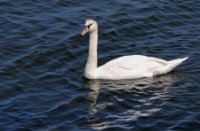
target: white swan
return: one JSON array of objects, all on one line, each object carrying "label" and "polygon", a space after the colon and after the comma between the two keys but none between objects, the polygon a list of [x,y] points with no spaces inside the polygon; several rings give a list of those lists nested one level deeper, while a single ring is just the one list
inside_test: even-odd
[{"label": "white swan", "polygon": [[107,79],[111,80],[130,79],[135,79],[145,77],[152,77],[156,75],[166,74],[167,73],[171,71],[176,67],[179,65],[188,58],[188,57],[167,61],[162,59],[151,57],[139,55],[135,55],[123,56],[110,61],[107,63],[99,67],[97,67],[97,51],[98,31],[98,25],[96,21],[91,19],[87,19],[85,22],[85,26],[83,30],[80,34],[82,36],[88,32],[89,32],[89,54],[87,62],[85,69],[85,77],[89,79]]}]

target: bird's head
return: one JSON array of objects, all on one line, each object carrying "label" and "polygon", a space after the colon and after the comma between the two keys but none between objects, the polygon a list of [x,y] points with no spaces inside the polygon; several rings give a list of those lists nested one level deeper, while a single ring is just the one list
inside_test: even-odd
[{"label": "bird's head", "polygon": [[85,22],[84,28],[82,32],[81,31],[80,35],[83,36],[89,32],[89,33],[92,32],[93,32],[98,30],[98,26],[96,21],[92,19],[87,19]]}]

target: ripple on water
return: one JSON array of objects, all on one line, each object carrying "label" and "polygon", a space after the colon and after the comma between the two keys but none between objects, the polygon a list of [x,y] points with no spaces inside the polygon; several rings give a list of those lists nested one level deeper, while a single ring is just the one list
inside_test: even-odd
[{"label": "ripple on water", "polygon": [[[1,28],[0,31],[0,74],[0,130],[113,130],[181,130],[200,129],[199,112],[199,75],[200,71],[199,64],[199,52],[200,48],[199,43],[199,20],[200,2],[197,0],[185,1],[181,0],[177,1],[168,0],[164,1],[132,1],[128,0],[106,1],[101,2],[88,0],[84,1],[67,1],[57,0],[43,1],[37,0],[21,1],[1,0],[0,17]],[[84,67],[86,62],[88,49],[88,35],[84,38],[79,38],[79,33],[82,29],[86,18],[93,18],[97,20],[99,24],[99,46],[98,51],[99,65],[103,64],[109,60],[124,55],[137,54],[160,57],[168,60],[180,57],[190,56],[190,59],[177,68],[174,72],[166,75],[145,79],[116,81],[96,80],[87,80],[83,77]]]}]

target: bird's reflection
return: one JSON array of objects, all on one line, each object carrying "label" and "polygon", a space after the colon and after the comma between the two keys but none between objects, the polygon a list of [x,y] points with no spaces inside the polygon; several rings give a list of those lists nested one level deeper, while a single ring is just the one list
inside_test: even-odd
[{"label": "bird's reflection", "polygon": [[182,78],[177,75],[172,73],[170,74],[168,74],[151,78],[147,78],[132,80],[121,80],[117,81],[103,80],[86,80],[85,82],[85,86],[86,88],[90,88],[91,90],[88,95],[89,98],[92,102],[89,111],[90,114],[95,114],[97,111],[97,101],[98,97],[101,93],[101,90],[104,89],[113,91],[124,90],[133,90],[131,89],[143,90],[149,88],[149,89],[156,88],[160,88],[165,89],[162,91],[167,91],[170,86],[181,79]]}]

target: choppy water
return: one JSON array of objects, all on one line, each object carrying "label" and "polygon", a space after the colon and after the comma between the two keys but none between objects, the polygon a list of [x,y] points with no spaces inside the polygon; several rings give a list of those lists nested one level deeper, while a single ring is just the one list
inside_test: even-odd
[{"label": "choppy water", "polygon": [[[200,0],[137,0],[133,1],[129,0],[108,0],[104,1],[92,0],[13,0],[1,0],[0,3],[0,113],[0,130],[10,131],[35,130],[72,130],[76,131],[81,130],[145,130],[196,130],[200,129],[200,66]],[[111,81],[104,81],[100,80],[92,81],[84,79],[83,72],[87,57],[88,43],[88,37],[80,38],[79,33],[82,29],[84,22],[88,18],[93,18],[97,20],[99,24],[99,44],[98,53],[100,65],[112,59],[123,55],[138,54],[158,57],[163,58],[168,60],[180,57],[191,56],[188,60],[173,72],[166,75],[153,78],[133,80]]]}]

